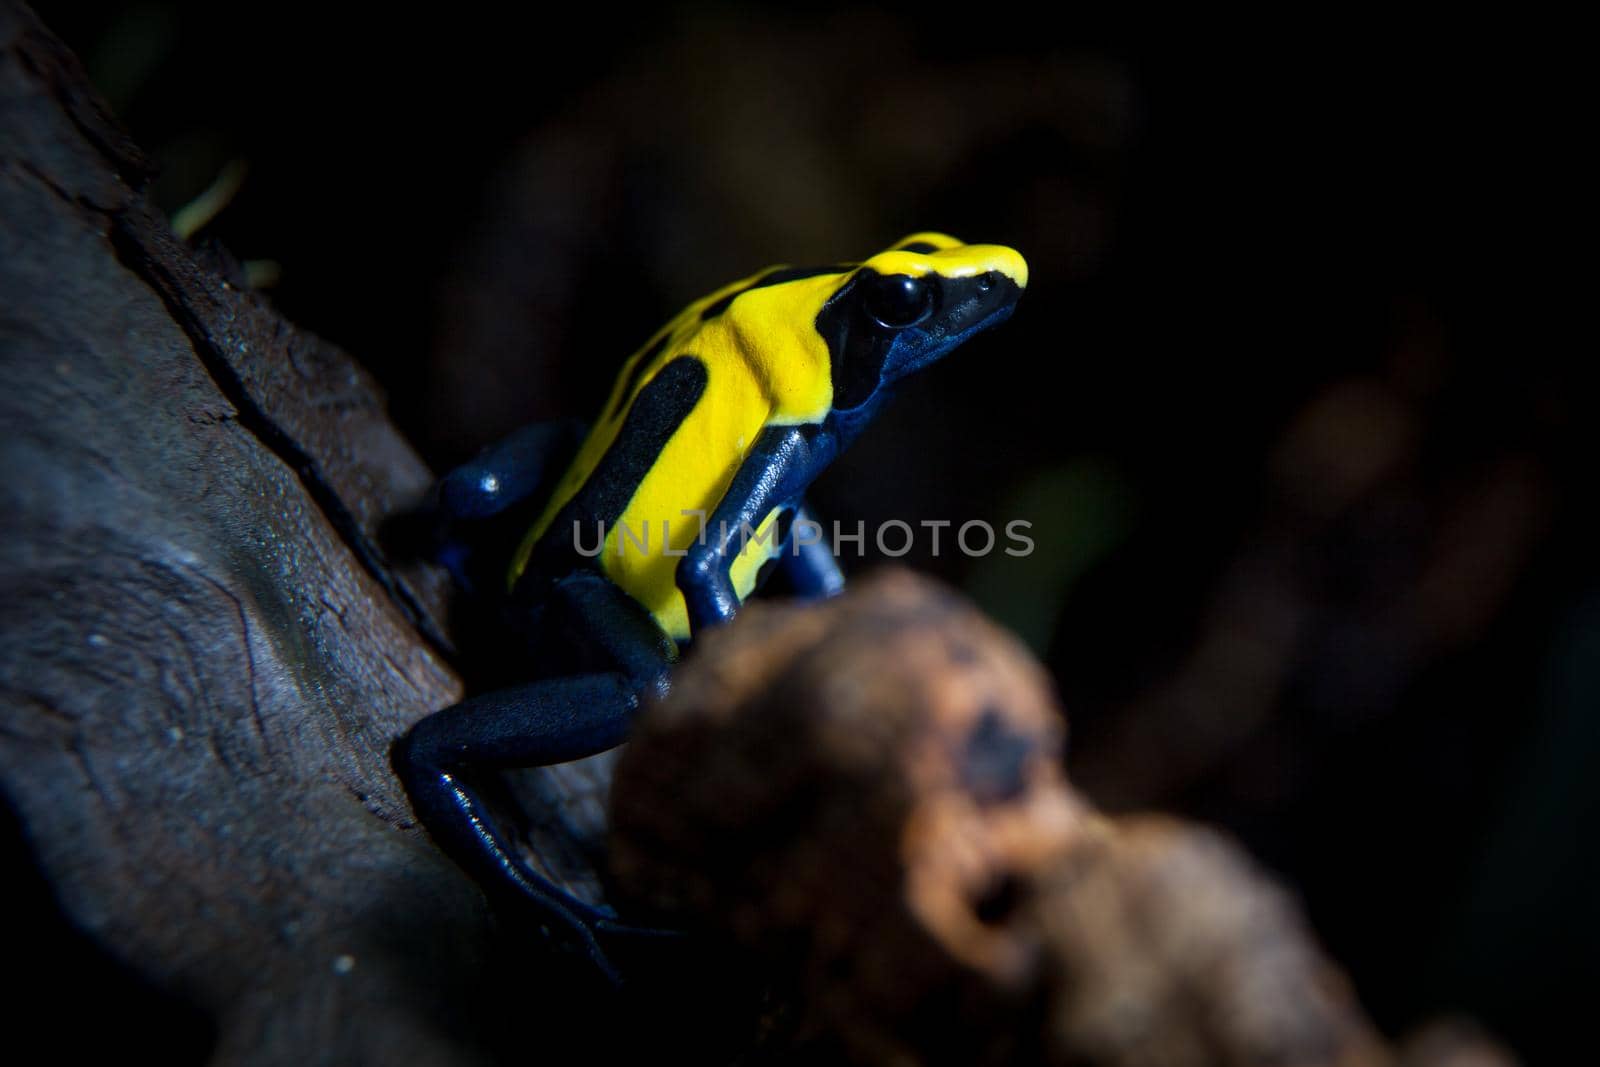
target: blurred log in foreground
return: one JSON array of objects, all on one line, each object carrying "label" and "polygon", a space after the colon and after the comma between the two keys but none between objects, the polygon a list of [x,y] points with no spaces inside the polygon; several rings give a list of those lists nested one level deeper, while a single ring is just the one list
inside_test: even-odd
[{"label": "blurred log in foreground", "polygon": [[750,606],[736,625],[706,638],[677,675],[672,696],[646,713],[619,765],[613,795],[612,865],[620,890],[663,922],[703,929],[763,955],[776,972],[797,975],[799,1060],[845,1055],[861,1063],[1033,1063],[1111,1066],[1509,1064],[1506,1054],[1462,1028],[1431,1030],[1397,1052],[1374,1031],[1340,971],[1320,954],[1293,901],[1220,834],[1163,817],[1104,818],[1072,790],[1059,772],[1064,729],[1047,678],[1017,642],[949,593],[904,572],[886,572],[831,603],[810,607]]}]

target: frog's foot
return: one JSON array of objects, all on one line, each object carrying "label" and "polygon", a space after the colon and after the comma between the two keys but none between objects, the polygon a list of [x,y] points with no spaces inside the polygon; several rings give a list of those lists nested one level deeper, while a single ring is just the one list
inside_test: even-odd
[{"label": "frog's foot", "polygon": [[795,595],[809,599],[820,599],[839,595],[845,588],[845,579],[820,523],[807,505],[802,504],[794,515],[788,538],[781,548],[780,567]]}]

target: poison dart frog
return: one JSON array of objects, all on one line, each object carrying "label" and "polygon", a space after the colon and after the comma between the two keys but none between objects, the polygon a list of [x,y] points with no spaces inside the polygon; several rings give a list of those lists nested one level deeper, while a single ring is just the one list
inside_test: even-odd
[{"label": "poison dart frog", "polygon": [[965,244],[947,235],[921,232],[858,264],[772,268],[722,288],[687,306],[626,362],[599,416],[577,444],[559,425],[528,426],[447,475],[437,487],[438,508],[447,520],[478,520],[506,512],[554,482],[505,573],[506,610],[511,622],[584,650],[577,667],[471,698],[422,719],[396,746],[395,761],[419,817],[439,845],[487,887],[509,891],[534,905],[547,925],[565,928],[597,966],[611,974],[600,937],[626,929],[610,911],[577,901],[530,868],[483,799],[480,774],[493,769],[550,765],[596,754],[622,743],[642,698],[666,690],[669,669],[692,636],[729,620],[775,566],[800,595],[831,596],[844,586],[837,561],[819,538],[796,536],[811,481],[864,429],[901,381],[1010,315],[1027,281],[1026,261],[1008,246]]}]

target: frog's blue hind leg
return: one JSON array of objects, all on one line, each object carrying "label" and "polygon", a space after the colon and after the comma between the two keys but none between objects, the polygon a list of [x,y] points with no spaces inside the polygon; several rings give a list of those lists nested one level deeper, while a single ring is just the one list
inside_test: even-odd
[{"label": "frog's blue hind leg", "polygon": [[557,583],[544,609],[550,622],[583,638],[604,668],[586,674],[542,680],[476,696],[421,720],[395,747],[395,766],[411,797],[415,811],[437,843],[483,885],[511,893],[531,904],[552,927],[567,931],[601,972],[613,980],[619,978],[596,935],[628,931],[608,912],[572,898],[528,866],[473,783],[476,775],[500,768],[541,766],[577,759],[610,749],[624,740],[643,693],[662,689],[676,648],[639,604],[603,577],[582,572]]}]

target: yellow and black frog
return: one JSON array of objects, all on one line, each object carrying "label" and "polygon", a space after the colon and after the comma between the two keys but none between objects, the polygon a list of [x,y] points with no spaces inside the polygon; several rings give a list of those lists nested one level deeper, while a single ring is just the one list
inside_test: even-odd
[{"label": "yellow and black frog", "polygon": [[559,425],[527,427],[449,474],[438,486],[439,509],[448,520],[480,520],[526,504],[563,469],[512,559],[506,579],[508,621],[584,649],[580,662],[567,671],[470,698],[421,720],[397,746],[396,762],[418,815],[439,844],[489,889],[508,890],[534,905],[549,924],[568,930],[597,966],[611,972],[600,938],[624,928],[610,911],[580,902],[555,887],[521,859],[481,796],[474,777],[497,768],[541,766],[587,757],[622,743],[643,695],[666,688],[670,666],[691,637],[730,618],[775,567],[801,595],[830,596],[844,586],[836,560],[805,515],[804,493],[821,471],[860,433],[901,381],[1010,315],[1028,279],[1024,258],[1007,246],[965,244],[947,235],[922,232],[858,264],[771,268],[697,300],[660,330],[625,365],[600,416],[578,443]]}]

